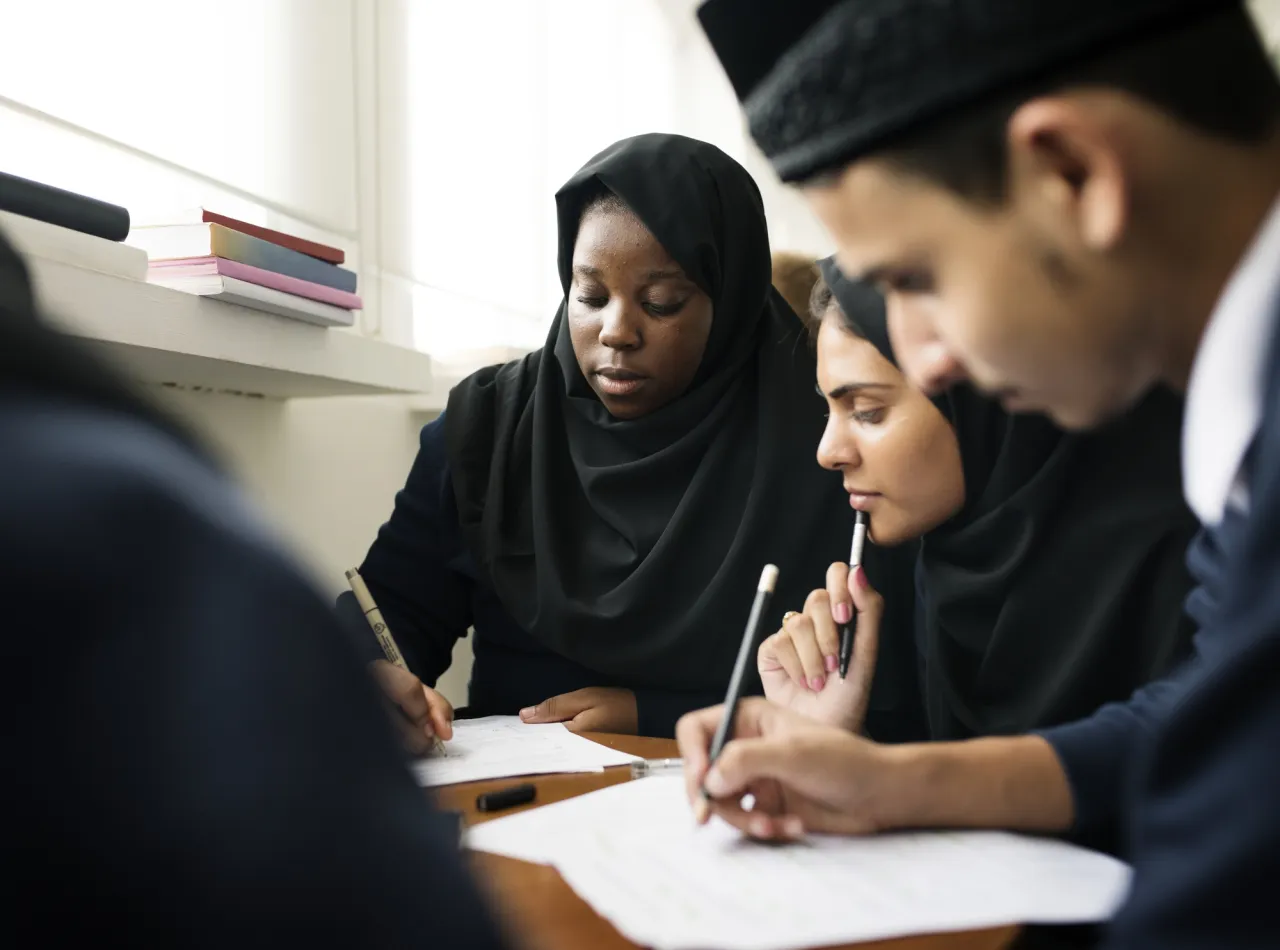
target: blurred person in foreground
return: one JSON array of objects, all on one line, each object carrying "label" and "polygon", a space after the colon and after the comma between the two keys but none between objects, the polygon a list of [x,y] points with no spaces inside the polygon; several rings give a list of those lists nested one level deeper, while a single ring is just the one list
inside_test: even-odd
[{"label": "blurred person in foreground", "polygon": [[499,948],[503,943],[460,863],[455,829],[432,811],[410,774],[354,643],[222,474],[184,432],[116,379],[79,342],[52,331],[39,320],[23,263],[0,236],[0,598],[7,605],[3,665],[6,722],[5,861],[11,883],[6,929],[26,942],[201,947],[246,945]]}]

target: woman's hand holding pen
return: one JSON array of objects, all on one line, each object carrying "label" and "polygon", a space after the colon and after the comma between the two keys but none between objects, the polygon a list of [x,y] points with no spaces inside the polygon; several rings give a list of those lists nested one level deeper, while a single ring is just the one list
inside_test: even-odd
[{"label": "woman's hand holding pen", "polygon": [[[880,623],[883,615],[883,598],[871,587],[862,567],[851,573],[848,565],[839,561],[828,568],[826,589],[811,591],[802,613],[788,614],[780,630],[762,642],[757,654],[757,663],[767,699],[819,722],[856,732],[862,729],[875,667]],[[850,621],[856,612],[856,630],[853,656],[847,678],[841,679],[838,672],[839,626]]]},{"label": "woman's hand holding pen", "polygon": [[[891,787],[893,748],[879,746],[844,730],[824,725],[758,697],[740,702],[732,740],[724,748],[714,767],[708,771],[709,748],[725,707],[716,707],[685,715],[677,725],[677,739],[684,762],[687,793],[696,815],[704,822],[711,812],[753,837],[765,840],[791,840],[807,832],[870,834],[890,826],[885,819],[894,796]],[[740,802],[747,793],[754,797],[754,805],[748,812]],[[702,794],[703,787],[712,796],[709,807]]]},{"label": "woman's hand holding pen", "polygon": [[436,736],[444,740],[452,739],[452,721],[454,713],[452,706],[441,694],[426,686],[409,670],[396,666],[385,660],[376,660],[370,666],[384,693],[395,706],[399,714],[395,717],[401,730],[406,748],[412,755],[424,755],[432,750]]}]

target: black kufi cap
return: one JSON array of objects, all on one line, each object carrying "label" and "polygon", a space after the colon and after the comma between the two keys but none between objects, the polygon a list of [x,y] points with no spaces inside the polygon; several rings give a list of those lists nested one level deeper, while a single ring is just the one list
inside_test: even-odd
[{"label": "black kufi cap", "polygon": [[1180,26],[1213,12],[1242,7],[1244,0],[824,0],[709,0],[699,9],[699,19],[745,108],[753,137],[784,181],[800,181],[874,151],[923,122],[1003,89],[1099,54],[1137,38]]}]

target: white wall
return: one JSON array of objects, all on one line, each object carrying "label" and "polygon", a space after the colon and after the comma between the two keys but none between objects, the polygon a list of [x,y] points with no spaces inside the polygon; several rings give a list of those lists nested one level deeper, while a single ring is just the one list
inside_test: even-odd
[{"label": "white wall", "polygon": [[[165,389],[157,391],[163,404],[194,427],[211,445],[256,501],[265,518],[277,527],[327,597],[347,589],[343,571],[360,563],[378,528],[390,514],[395,493],[402,486],[416,452],[418,431],[432,416],[411,411],[395,397],[360,397],[283,401]],[[455,704],[464,703],[470,667],[469,641],[460,641],[452,670],[440,682],[441,691]]]}]

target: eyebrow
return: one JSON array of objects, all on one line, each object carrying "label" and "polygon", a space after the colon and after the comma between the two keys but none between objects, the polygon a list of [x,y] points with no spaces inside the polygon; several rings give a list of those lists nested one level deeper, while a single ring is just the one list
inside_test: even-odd
[{"label": "eyebrow", "polygon": [[[839,401],[849,396],[854,395],[865,390],[872,390],[876,389],[885,390],[894,388],[893,384],[889,383],[859,382],[850,382],[842,385],[825,394],[827,398],[833,401]],[[819,388],[819,395],[823,394]]]},{"label": "eyebrow", "polygon": [[[673,269],[662,269],[649,271],[643,276],[646,281],[654,281],[675,279],[689,280],[682,269],[675,268]],[[581,276],[597,278],[602,276],[602,271],[598,268],[586,265],[577,265],[572,268],[574,273]]]}]

